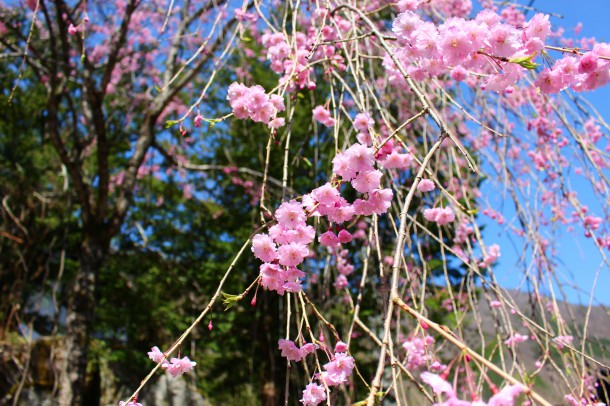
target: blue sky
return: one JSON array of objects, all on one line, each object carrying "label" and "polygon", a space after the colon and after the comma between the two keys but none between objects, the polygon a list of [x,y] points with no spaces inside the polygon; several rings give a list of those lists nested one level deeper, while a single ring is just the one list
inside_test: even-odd
[{"label": "blue sky", "polygon": [[[610,269],[602,264],[601,256],[590,240],[584,237],[582,227],[571,233],[563,232],[557,243],[559,254],[557,258],[558,266],[558,278],[567,282],[563,287],[569,302],[588,304],[590,292],[593,286],[596,273],[599,269],[599,277],[594,296],[597,302],[610,305]],[[563,17],[550,16],[554,27],[563,26],[567,37],[596,37],[597,41],[610,41],[610,29],[608,29],[608,17],[610,17],[610,0],[536,0],[532,5],[540,12],[559,14]],[[522,252],[522,244],[498,226],[489,222],[485,232],[486,244],[499,243],[502,248],[502,256],[498,265],[495,269],[496,275],[502,286],[509,288],[524,288],[522,266],[517,266],[517,262]],[[610,86],[583,95],[599,110],[606,122],[610,122]],[[592,193],[585,191],[579,194],[581,200],[593,199]],[[575,189],[582,189],[582,177],[578,178],[574,177],[573,181],[576,185]],[[583,26],[581,32],[576,36],[573,29],[580,22]],[[530,11],[528,17],[532,16],[535,11]],[[569,287],[570,282],[577,288]],[[591,203],[590,207],[595,208],[595,204]],[[549,293],[548,287],[543,293]],[[599,211],[597,216],[604,216]],[[507,213],[503,213],[508,220]]]}]

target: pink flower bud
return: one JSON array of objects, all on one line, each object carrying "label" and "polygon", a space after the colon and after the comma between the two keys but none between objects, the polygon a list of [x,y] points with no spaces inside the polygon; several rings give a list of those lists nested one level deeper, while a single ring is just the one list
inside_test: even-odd
[{"label": "pink flower bud", "polygon": [[583,54],[579,62],[578,71],[581,73],[590,73],[596,70],[598,66],[598,57],[592,52],[588,52]]},{"label": "pink flower bud", "polygon": [[335,234],[331,231],[330,230],[320,235],[319,240],[319,241],[322,245],[331,247],[335,246],[339,244],[339,240]]},{"label": "pink flower bud", "polygon": [[353,237],[352,236],[347,230],[344,229],[340,231],[338,235],[338,240],[343,244],[351,242]]},{"label": "pink flower bud", "polygon": [[338,352],[342,353],[346,352],[348,348],[347,344],[341,341],[337,342],[337,343],[335,347],[335,351],[333,352],[338,353]]}]

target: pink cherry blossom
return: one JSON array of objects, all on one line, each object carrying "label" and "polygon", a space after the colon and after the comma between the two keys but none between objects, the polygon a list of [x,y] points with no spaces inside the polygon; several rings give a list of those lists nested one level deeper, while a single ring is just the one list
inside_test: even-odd
[{"label": "pink cherry blossom", "polygon": [[325,401],[327,397],[325,388],[321,385],[313,383],[308,384],[303,392],[303,396],[300,401],[305,406],[316,406],[321,403]]},{"label": "pink cherry blossom", "polygon": [[296,243],[291,243],[284,245],[280,246],[278,250],[278,260],[281,265],[290,266],[294,266],[298,265],[303,262],[304,258],[309,255],[309,251],[306,245]]},{"label": "pink cherry blossom", "polygon": [[277,259],[277,255],[276,246],[272,239],[269,235],[265,234],[258,234],[253,237],[252,242],[252,251],[256,257],[265,262],[271,262]]},{"label": "pink cherry blossom", "polygon": [[265,263],[260,266],[261,286],[273,291],[277,291],[279,295],[283,295],[285,290],[283,287],[284,283],[284,275],[282,269],[278,265]]},{"label": "pink cherry blossom", "polygon": [[373,171],[360,172],[351,182],[352,186],[359,192],[363,193],[367,193],[379,188],[382,174],[379,170],[371,170]]},{"label": "pink cherry blossom", "polygon": [[358,144],[354,144],[346,150],[341,154],[345,156],[347,160],[348,167],[352,170],[356,172],[365,172],[372,171],[375,158],[374,157],[374,150],[364,145]]},{"label": "pink cherry blossom", "polygon": [[281,351],[281,356],[286,358],[290,361],[296,361],[296,362],[300,361],[303,357],[302,353],[298,347],[296,346],[294,342],[290,340],[280,339],[278,342],[278,346]]},{"label": "pink cherry blossom", "polygon": [[423,372],[420,376],[423,382],[431,386],[433,390],[436,394],[440,394],[445,393],[449,398],[455,397],[455,392],[450,384],[444,379],[440,376],[429,372]]},{"label": "pink cherry blossom", "polygon": [[334,126],[335,122],[335,121],[331,116],[329,110],[322,106],[318,106],[313,109],[313,119],[328,127],[330,127]]},{"label": "pink cherry blossom", "polygon": [[298,202],[293,200],[294,201],[286,202],[282,203],[276,211],[275,216],[279,224],[287,228],[293,229],[299,226],[304,226],[306,219],[306,215],[302,207]]},{"label": "pink cherry blossom", "polygon": [[329,221],[340,224],[347,221],[351,220],[355,213],[353,206],[348,203],[345,199],[341,197],[335,204],[336,205],[330,207],[326,206],[319,206],[319,212],[323,215],[328,217]]},{"label": "pink cherry blossom", "polygon": [[353,357],[349,356],[344,353],[335,353],[332,361],[324,365],[325,372],[321,373],[321,377],[326,382],[328,386],[335,386],[347,382],[347,378],[351,375],[355,365]]},{"label": "pink cherry blossom", "polygon": [[354,128],[360,132],[367,132],[369,128],[374,126],[375,122],[370,116],[368,113],[361,113],[357,115],[356,116],[354,120]]},{"label": "pink cherry blossom", "polygon": [[340,199],[340,194],[338,190],[329,183],[327,183],[315,189],[311,192],[311,196],[317,201],[327,206],[332,206]]},{"label": "pink cherry blossom", "polygon": [[584,227],[592,230],[597,230],[602,223],[602,218],[598,217],[591,216],[587,216],[584,220]]},{"label": "pink cherry blossom", "polygon": [[547,68],[545,68],[538,76],[534,83],[535,86],[539,88],[542,93],[548,93],[550,94],[559,92],[562,88],[562,75],[561,71]]},{"label": "pink cherry blossom", "polygon": [[149,358],[153,361],[157,363],[158,363],[165,359],[165,355],[160,350],[157,346],[153,346],[155,347],[152,347],[150,352],[147,353]]},{"label": "pink cherry blossom", "polygon": [[527,336],[516,333],[512,335],[506,340],[505,339],[505,344],[511,347],[528,340],[530,338]]},{"label": "pink cherry blossom", "polygon": [[278,112],[284,110],[283,100],[280,96],[276,95],[269,96],[261,86],[257,85],[251,87],[247,87],[241,83],[234,82],[229,86],[227,98],[236,118],[241,119],[245,119],[249,118],[256,122],[266,123],[270,128],[278,128],[284,125],[285,120],[276,116]]},{"label": "pink cherry blossom", "polygon": [[164,366],[173,377],[178,376],[183,374],[191,370],[195,365],[196,367],[196,362],[191,362],[187,356],[182,358],[172,358],[169,364],[167,364]]},{"label": "pink cherry blossom", "polygon": [[447,208],[442,208],[424,209],[424,217],[429,221],[433,221],[440,225],[445,225],[455,220],[455,214],[451,207],[445,207]]},{"label": "pink cherry blossom", "polygon": [[384,160],[380,162],[381,166],[387,169],[408,169],[413,161],[413,157],[409,154],[403,154],[396,152],[398,151],[394,151],[387,156]]},{"label": "pink cherry blossom", "polygon": [[585,52],[580,58],[578,69],[579,73],[592,73],[597,69],[598,65],[598,57],[595,53],[591,52]]},{"label": "pink cherry blossom", "polygon": [[519,384],[513,385],[508,385],[504,387],[501,391],[490,398],[487,404],[489,406],[513,406],[516,397],[520,395],[524,390],[523,386]]},{"label": "pink cherry blossom", "polygon": [[490,306],[493,308],[498,308],[502,307],[502,303],[499,301],[495,300],[490,302]]},{"label": "pink cherry blossom", "polygon": [[558,348],[558,349],[563,350],[567,345],[571,345],[573,340],[573,336],[565,336],[561,335],[554,338],[553,341]]},{"label": "pink cherry blossom", "polygon": [[305,245],[309,244],[314,241],[315,237],[315,230],[312,226],[309,225],[305,226],[299,226],[295,229],[287,231],[287,237],[286,239],[288,243],[293,242]]},{"label": "pink cherry blossom", "polygon": [[551,30],[550,26],[549,17],[548,15],[537,13],[531,20],[524,25],[523,36],[524,38],[529,40],[534,38],[539,40],[540,42],[544,43]]},{"label": "pink cherry blossom", "polygon": [[421,18],[416,14],[410,11],[406,11],[398,15],[394,21],[392,26],[392,30],[400,41],[406,44],[412,44],[415,39],[413,35],[415,31],[423,22]]},{"label": "pink cherry blossom", "polygon": [[402,346],[405,350],[407,355],[406,364],[407,369],[411,370],[415,370],[426,367],[436,361],[432,349],[433,351],[434,338],[427,335],[425,337],[417,336],[413,336],[402,343]]},{"label": "pink cherry blossom", "polygon": [[340,176],[345,180],[349,181],[355,177],[357,171],[349,167],[349,160],[347,156],[343,153],[336,155],[333,159],[333,173],[334,173]]},{"label": "pink cherry blossom", "polygon": [[339,290],[344,289],[349,286],[349,283],[345,275],[341,274],[339,274],[336,278],[333,284],[334,287]]},{"label": "pink cherry blossom", "polygon": [[417,189],[422,192],[429,192],[435,189],[435,185],[434,182],[428,179],[423,179],[417,184]]},{"label": "pink cherry blossom", "polygon": [[488,247],[487,248],[487,254],[483,261],[478,265],[484,267],[488,267],[490,266],[497,261],[497,259],[501,256],[500,251],[500,246],[496,244],[494,244]]}]

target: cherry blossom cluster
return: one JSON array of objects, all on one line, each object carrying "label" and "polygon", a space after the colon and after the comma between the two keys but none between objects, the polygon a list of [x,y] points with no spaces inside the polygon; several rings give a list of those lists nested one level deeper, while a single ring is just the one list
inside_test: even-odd
[{"label": "cherry blossom cluster", "polygon": [[487,254],[483,260],[479,264],[480,267],[488,267],[490,266],[497,261],[497,259],[501,256],[500,251],[500,247],[498,244],[494,244],[488,247],[487,248]]},{"label": "cherry blossom cluster", "polygon": [[606,403],[599,402],[596,394],[599,383],[596,376],[587,374],[584,374],[582,381],[583,385],[586,389],[585,393],[589,392],[588,396],[583,395],[578,401],[573,395],[569,394],[564,396],[564,400],[566,401],[569,406],[607,406]]},{"label": "cherry blossom cluster", "polygon": [[353,371],[355,364],[353,357],[347,355],[347,347],[344,343],[340,342],[336,345],[334,353],[331,358],[331,361],[323,365],[324,371],[319,375],[318,379],[325,382],[328,387],[337,386],[347,382]]},{"label": "cherry blossom cluster", "polygon": [[[319,60],[328,59],[333,67],[341,71],[346,69],[344,58],[339,54],[340,44],[334,45],[327,43],[338,38],[338,32],[334,26],[323,24],[326,18],[327,9],[317,9],[313,14],[314,18],[309,21],[301,21],[305,25],[302,29],[308,33],[296,32],[293,38],[282,33],[272,33],[268,32],[262,35],[261,43],[267,51],[267,58],[270,62],[270,67],[275,73],[283,75],[279,83],[285,85],[287,90],[291,92],[297,89],[312,89],[316,87],[313,64]],[[332,16],[340,32],[345,33],[351,28],[351,23],[340,16]],[[323,27],[318,30],[310,23],[317,22]]]},{"label": "cherry blossom cluster", "polygon": [[281,355],[291,361],[299,362],[303,359],[308,355],[312,353],[316,350],[316,346],[311,343],[307,343],[299,348],[296,345],[293,341],[284,339],[280,339],[278,342],[278,347],[281,351]]},{"label": "cherry blossom cluster", "polygon": [[[503,17],[490,10],[483,10],[472,20],[456,17],[450,18],[438,26],[431,22],[423,20],[419,15],[411,11],[400,14],[394,22],[392,29],[401,45],[397,50],[397,56],[405,63],[408,73],[418,81],[428,76],[439,76],[450,72],[452,78],[457,81],[465,80],[471,71],[490,74],[485,86],[488,90],[503,91],[525,75],[526,69],[517,63],[507,62],[511,60],[527,60],[529,56],[543,49],[546,38],[550,32],[550,24],[547,16],[537,13],[521,30],[510,24],[501,22]],[[496,63],[502,63],[502,72],[495,72],[495,64],[490,63],[490,58],[496,59]],[[386,66],[396,73],[391,61],[386,60]],[[415,64],[407,63],[416,60]]]},{"label": "cherry blossom cluster", "polygon": [[[319,381],[324,383],[328,387],[337,386],[347,382],[353,371],[355,364],[353,357],[347,355],[347,345],[342,342],[338,342],[335,347],[334,354],[331,355],[331,360],[323,366],[324,372],[315,375]],[[316,406],[320,403],[326,400],[326,394],[324,386],[319,384],[311,383],[305,387],[301,401],[305,406]]]},{"label": "cherry blossom cluster", "polygon": [[435,403],[434,406],[447,406],[451,405],[456,406],[513,406],[517,397],[524,391],[523,385],[507,385],[500,391],[491,397],[487,403],[478,399],[471,402],[458,399],[456,392],[451,384],[445,380],[442,376],[427,372],[423,372],[420,376],[423,382],[429,385],[437,395],[444,395],[445,401],[441,403]]},{"label": "cherry blossom cluster", "polygon": [[234,8],[234,15],[237,21],[244,22],[256,23],[258,20],[258,14],[254,13],[247,12],[240,8],[236,8],[235,10]]},{"label": "cherry blossom cluster", "polygon": [[406,170],[410,168],[414,160],[413,156],[409,152],[405,153],[401,152],[401,145],[394,145],[393,140],[389,140],[382,148],[377,155],[381,154],[382,160],[380,157],[380,164],[383,168],[388,169],[395,169]]},{"label": "cherry blossom cluster", "polygon": [[312,382],[308,384],[303,392],[303,395],[300,401],[305,406],[316,406],[323,402],[327,399],[326,391],[324,387],[316,383]]},{"label": "cherry blossom cluster", "polygon": [[330,255],[335,259],[335,263],[338,273],[333,285],[338,290],[347,288],[349,283],[347,277],[354,271],[354,267],[349,258],[349,251],[343,248],[342,244],[346,244],[350,242],[354,239],[358,239],[363,240],[363,244],[367,244],[367,236],[365,230],[369,226],[364,220],[357,223],[357,230],[352,234],[345,229],[341,229],[337,234],[330,229],[320,235],[319,240],[320,244],[326,246]]},{"label": "cherry blossom cluster", "polygon": [[[339,246],[335,246],[335,250],[336,266],[339,273],[337,276],[333,285],[337,290],[343,289],[348,287],[348,283],[347,276],[351,274],[354,270],[354,266],[349,262],[348,255],[348,250],[344,249],[340,249]],[[341,234],[344,232],[349,234],[346,230],[342,230],[339,234],[339,238],[341,241]],[[351,234],[349,238],[351,241]]]},{"label": "cherry blossom cluster", "polygon": [[[381,171],[374,168],[375,156],[373,149],[360,144],[355,144],[334,158],[334,174],[343,179],[334,183],[329,182],[315,189],[309,194],[304,196],[301,203],[295,200],[282,203],[274,214],[277,224],[269,228],[269,234],[261,233],[254,236],[252,242],[252,250],[255,256],[265,263],[261,266],[261,285],[282,295],[285,291],[297,292],[301,290],[301,280],[305,273],[296,268],[309,254],[308,245],[315,239],[315,230],[306,224],[307,216],[325,216],[330,223],[341,224],[351,220],[356,215],[383,214],[389,209],[393,195],[391,189],[380,189]],[[318,240],[321,244],[332,248],[351,242],[353,236],[343,228],[336,234],[330,229],[319,236]],[[352,205],[339,192],[342,181],[351,181],[352,186],[359,192],[365,194],[369,198],[356,199]],[[345,276],[353,271],[353,266],[346,261],[346,253],[338,250],[338,270],[343,277],[338,282],[338,286],[345,286]]]},{"label": "cherry blossom cluster", "polygon": [[320,105],[315,107],[312,112],[314,120],[322,124],[327,127],[334,127],[335,121],[330,112],[326,107]]},{"label": "cherry blossom cluster", "polygon": [[[333,179],[303,196],[301,202],[294,200],[282,203],[274,213],[276,224],[270,227],[267,233],[259,233],[252,238],[252,253],[264,263],[260,267],[261,285],[282,295],[287,291],[296,293],[302,289],[301,278],[306,275],[297,268],[310,254],[309,246],[315,238],[315,229],[305,223],[308,217],[325,217],[331,227],[319,236],[318,242],[336,256],[339,275],[334,285],[338,289],[347,287],[348,283],[346,276],[353,272],[354,268],[348,261],[348,251],[341,246],[350,243],[354,237],[365,238],[366,222],[358,222],[358,229],[353,235],[341,225],[349,221],[357,215],[368,216],[374,214],[382,215],[389,209],[393,195],[391,189],[381,189],[382,172],[375,168],[375,163],[387,158],[393,151],[392,147],[376,155],[375,150],[367,145],[355,144],[333,158]],[[316,377],[328,387],[340,385],[346,382],[354,367],[354,359],[347,354],[347,347],[343,342],[338,342],[330,359]],[[282,339],[277,343],[282,355],[292,361],[300,361],[315,350],[314,344],[306,344],[299,348],[294,342]],[[325,400],[327,395],[324,386],[312,382],[305,388],[301,402],[305,405],[316,405]],[[350,204],[341,194],[341,186],[348,181],[357,192],[364,195]],[[359,126],[363,131],[371,122],[359,119]],[[333,224],[338,230],[337,234],[332,228]]]},{"label": "cherry blossom cluster", "polygon": [[282,203],[275,213],[276,224],[269,229],[269,234],[258,234],[253,237],[252,244],[252,250],[255,256],[265,263],[260,266],[261,276],[261,285],[282,295],[285,291],[296,292],[301,290],[301,278],[306,275],[297,268],[310,253],[308,246],[315,239],[315,231],[312,226],[306,224],[307,216],[301,204],[294,200]]},{"label": "cherry blossom cluster", "polygon": [[455,233],[454,242],[460,244],[466,243],[474,232],[473,228],[468,222],[462,221],[457,228]]},{"label": "cherry blossom cluster", "polygon": [[[379,215],[385,213],[389,209],[393,195],[391,189],[380,189],[381,171],[374,168],[375,156],[375,151],[371,148],[361,144],[354,144],[346,150],[341,153],[337,154],[333,160],[333,172],[337,175],[341,177],[343,181],[349,181],[354,189],[363,194],[368,194],[368,199],[356,199],[353,204],[353,211],[358,215],[370,216],[374,213]],[[328,200],[322,203],[318,210],[321,214],[331,208],[332,200]],[[377,158],[382,159],[379,155]],[[335,206],[338,202],[334,202]]]},{"label": "cherry blossom cluster", "polygon": [[245,119],[249,118],[256,122],[266,123],[270,128],[275,129],[285,126],[285,118],[277,117],[277,113],[285,110],[284,102],[282,97],[274,94],[268,96],[262,86],[258,85],[248,87],[241,83],[234,82],[229,86],[227,100],[228,98],[231,107],[236,118],[241,119]]},{"label": "cherry blossom cluster", "polygon": [[[346,382],[351,375],[355,365],[353,357],[347,355],[347,345],[339,340],[335,346],[334,352],[330,357],[330,361],[323,365],[324,372],[315,375],[315,378],[324,383],[329,387],[341,385]],[[279,339],[278,346],[281,351],[281,355],[291,361],[298,362],[304,360],[307,355],[313,353],[319,346],[309,343],[304,344],[300,349],[292,340]],[[326,391],[323,385],[312,382],[305,387],[301,401],[306,406],[315,406],[326,400]]]},{"label": "cherry blossom cluster", "polygon": [[506,341],[505,339],[505,344],[508,346],[513,347],[519,344],[528,340],[529,338],[528,336],[519,334],[520,333],[515,333],[510,336]]},{"label": "cherry blossom cluster", "polygon": [[179,376],[191,370],[197,363],[192,361],[187,357],[179,358],[172,358],[169,362],[165,360],[165,354],[156,346],[151,348],[151,351],[147,353],[150,359],[155,362],[158,363],[163,361],[161,367],[169,372],[173,377]]},{"label": "cherry blossom cluster", "polygon": [[553,341],[559,350],[564,350],[565,346],[572,345],[573,338],[574,337],[569,335],[567,336],[559,335],[553,339]]},{"label": "cherry blossom cluster", "polygon": [[[603,229],[605,222],[603,218],[592,215],[586,205],[578,205],[571,215],[567,211],[571,202],[577,201],[577,194],[573,191],[568,194],[569,200],[555,181],[565,175],[563,171],[573,168],[573,162],[567,155],[567,148],[570,143],[570,138],[555,115],[553,104],[531,87],[518,89],[511,97],[501,98],[508,108],[514,109],[530,105],[534,106],[532,116],[527,122],[527,130],[533,133],[535,137],[532,144],[515,140],[507,151],[507,157],[515,167],[520,168],[519,173],[526,173],[530,171],[543,172],[546,177],[545,190],[540,197],[543,209],[540,213],[542,223],[555,222],[566,226],[567,231],[573,231],[576,227],[569,225],[579,223],[583,226],[585,237],[590,238],[594,233],[599,246],[610,250],[610,238]],[[582,123],[582,129],[579,133],[579,148],[586,148],[586,154],[592,165],[602,169],[607,169],[608,165],[601,149],[610,147],[602,144],[605,139],[599,125],[589,118]],[[491,209],[486,209],[481,212],[501,224],[505,222],[501,214]],[[516,180],[518,187],[528,187],[528,182],[521,177]],[[487,141],[478,144],[478,148],[491,141],[490,134],[480,133]],[[575,168],[574,175],[584,175],[583,168]],[[524,230],[514,228],[516,235],[524,236]],[[594,188],[601,191],[600,185],[596,184]],[[530,162],[524,159],[524,155],[530,158]],[[477,145],[475,141],[472,145]]]},{"label": "cherry blossom cluster", "polygon": [[610,44],[604,43],[596,43],[591,51],[586,52],[579,56],[567,55],[555,62],[552,68],[546,68],[541,71],[534,84],[544,93],[556,93],[569,87],[576,91],[593,90],[605,85],[610,82],[610,59],[603,58],[610,58]]},{"label": "cherry blossom cluster", "polygon": [[402,346],[405,350],[407,354],[406,363],[405,367],[410,371],[413,371],[424,368],[432,371],[439,372],[444,370],[445,366],[438,361],[431,350],[435,342],[434,337],[427,335],[423,337],[414,336],[403,342]]},{"label": "cherry blossom cluster", "polygon": [[[523,15],[513,8],[508,8],[501,15],[488,8],[480,12],[471,20],[460,17],[453,17],[438,25],[421,17],[413,7],[398,15],[391,28],[396,35],[399,45],[395,50],[396,57],[414,79],[422,80],[429,76],[442,76],[448,74],[454,81],[464,81],[471,86],[477,83],[477,76],[487,76],[482,88],[498,92],[512,92],[516,82],[525,76],[527,71],[536,67],[532,59],[544,51],[545,42],[551,33],[549,15],[535,14],[530,21],[525,21]],[[590,51],[576,57],[569,55],[557,61],[553,67],[542,69],[534,84],[543,93],[555,93],[568,87],[578,91],[595,89],[610,82],[610,61],[604,58],[610,57],[610,44],[599,43]],[[390,56],[386,54],[384,63],[391,76],[390,81],[404,86],[404,80]]]},{"label": "cherry blossom cluster", "polygon": [[564,400],[570,405],[568,406],[608,406],[604,403],[600,402],[593,402],[589,399],[583,397],[579,400],[578,400],[573,396],[569,394],[564,396]]},{"label": "cherry blossom cluster", "polygon": [[[374,119],[367,113],[360,113],[355,116],[353,123],[354,128],[358,131],[357,139],[361,144],[371,146],[372,144],[372,139],[370,133],[370,129],[374,127],[375,123]],[[393,145],[391,143],[390,147]]]},{"label": "cherry blossom cluster", "polygon": [[[457,306],[458,311],[465,311],[468,307],[468,295],[464,292],[458,292],[454,293],[453,297],[448,297],[441,302],[441,307],[448,312],[454,311],[454,302]],[[442,288],[439,292],[445,294],[447,293],[446,288]]]},{"label": "cherry blossom cluster", "polygon": [[440,226],[445,225],[455,220],[455,213],[451,207],[446,207],[444,208],[430,208],[424,210],[424,216],[428,221],[435,222]]}]

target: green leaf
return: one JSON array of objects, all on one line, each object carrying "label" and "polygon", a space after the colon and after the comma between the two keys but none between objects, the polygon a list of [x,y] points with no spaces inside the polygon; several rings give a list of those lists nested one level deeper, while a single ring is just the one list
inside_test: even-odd
[{"label": "green leaf", "polygon": [[527,69],[535,69],[539,64],[533,62],[532,60],[536,55],[535,53],[528,56],[523,57],[519,58],[510,59],[509,62],[518,64],[523,67]]},{"label": "green leaf", "polygon": [[167,122],[166,120],[165,128],[167,129],[171,127],[179,122],[178,120],[168,120]]},{"label": "green leaf", "polygon": [[242,299],[241,295],[233,295],[222,292],[221,293],[222,295],[224,299],[223,298],[223,303],[225,306],[225,311],[226,311],[236,304],[236,303]]}]

